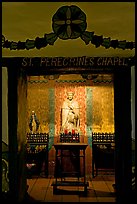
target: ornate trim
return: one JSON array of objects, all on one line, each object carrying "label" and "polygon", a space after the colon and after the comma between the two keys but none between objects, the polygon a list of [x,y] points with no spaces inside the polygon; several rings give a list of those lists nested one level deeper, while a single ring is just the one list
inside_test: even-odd
[{"label": "ornate trim", "polygon": [[22,50],[26,49],[28,50],[36,48],[39,49],[46,47],[48,45],[54,45],[55,41],[59,38],[63,40],[74,39],[79,38],[79,37],[84,41],[86,45],[90,43],[94,45],[97,48],[101,46],[105,47],[107,49],[111,47],[115,49],[117,49],[115,48],[126,50],[124,49],[129,49],[131,50],[135,48],[135,42],[128,42],[125,40],[111,40],[111,38],[110,37],[106,38],[101,35],[101,36],[96,35],[92,32],[86,31],[87,26],[86,17],[85,13],[78,7],[74,5],[70,5],[72,6],[63,6],[59,8],[52,18],[52,24],[53,32],[52,32],[48,34],[44,34],[44,38],[37,37],[33,40],[28,39],[24,42],[19,41],[17,42],[6,40],[5,36],[3,34],[2,37],[2,48],[6,48],[12,50]]}]

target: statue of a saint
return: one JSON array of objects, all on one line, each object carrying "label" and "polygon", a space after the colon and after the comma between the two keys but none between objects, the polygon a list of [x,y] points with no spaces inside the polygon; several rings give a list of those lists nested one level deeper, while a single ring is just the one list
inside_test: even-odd
[{"label": "statue of a saint", "polygon": [[73,99],[74,93],[72,92],[68,92],[67,95],[67,99],[63,102],[62,111],[62,130],[67,130],[69,132],[76,131],[74,130],[79,131],[80,124],[79,113],[79,107],[78,102]]},{"label": "statue of a saint", "polygon": [[30,117],[29,127],[32,134],[36,133],[38,131],[39,125],[40,124],[35,112],[33,110],[32,113]]}]

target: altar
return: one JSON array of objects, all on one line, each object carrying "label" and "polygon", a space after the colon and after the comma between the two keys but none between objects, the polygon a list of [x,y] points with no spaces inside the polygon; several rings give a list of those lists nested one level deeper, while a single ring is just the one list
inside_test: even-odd
[{"label": "altar", "polygon": [[[62,143],[58,142],[53,145],[56,151],[55,166],[55,180],[52,184],[53,188],[53,192],[55,195],[58,191],[57,187],[60,186],[79,186],[84,187],[84,193],[87,194],[87,188],[89,185],[90,184],[86,181],[85,170],[85,151],[88,144],[82,143]],[[73,160],[75,164],[75,168],[73,168],[73,170],[69,172],[65,170],[64,165],[64,159],[65,157],[69,157],[72,162]],[[81,163],[80,159],[82,159],[82,169],[81,167]],[[73,164],[68,163],[68,166]],[[67,153],[65,152],[66,150],[67,152]],[[75,177],[75,181],[74,179]]]}]

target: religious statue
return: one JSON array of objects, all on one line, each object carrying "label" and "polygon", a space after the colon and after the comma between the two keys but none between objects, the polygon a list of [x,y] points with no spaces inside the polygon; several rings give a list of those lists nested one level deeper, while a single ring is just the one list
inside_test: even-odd
[{"label": "religious statue", "polygon": [[73,99],[74,93],[72,92],[68,92],[67,95],[67,99],[63,102],[61,116],[62,114],[62,130],[64,130],[68,132],[79,131],[80,124],[79,113],[79,107],[78,102]]},{"label": "religious statue", "polygon": [[32,134],[36,133],[38,131],[39,125],[40,124],[35,112],[33,110],[32,113],[30,117],[29,126],[30,130]]}]

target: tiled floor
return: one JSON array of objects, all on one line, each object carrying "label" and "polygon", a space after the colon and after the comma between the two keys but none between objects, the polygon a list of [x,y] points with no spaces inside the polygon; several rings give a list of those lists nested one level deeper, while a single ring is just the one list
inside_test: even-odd
[{"label": "tiled floor", "polygon": [[32,200],[32,201],[47,202],[97,202],[115,202],[115,195],[114,190],[112,185],[114,184],[114,179],[115,179],[113,175],[100,175],[93,178],[86,178],[89,183],[88,191],[87,196],[84,196],[83,191],[84,191],[84,187],[63,187],[65,186],[58,187],[59,191],[59,193],[57,194],[53,194],[53,186],[51,185],[54,180],[54,178],[44,178],[40,177],[36,178],[31,178],[27,180],[27,184],[29,185],[28,192]]}]

